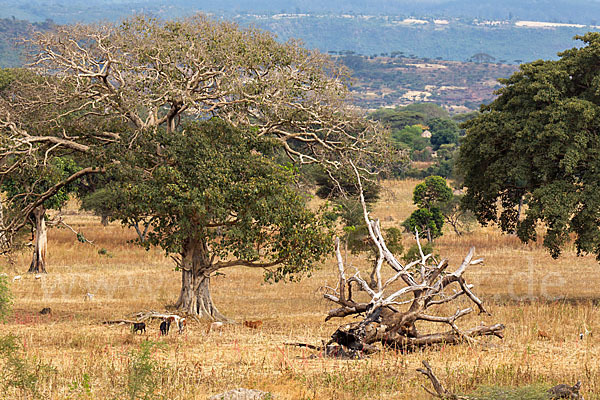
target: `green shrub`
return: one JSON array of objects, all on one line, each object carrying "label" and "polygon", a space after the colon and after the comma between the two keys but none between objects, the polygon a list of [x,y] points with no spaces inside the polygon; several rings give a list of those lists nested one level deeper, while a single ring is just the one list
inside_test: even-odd
[{"label": "green shrub", "polygon": [[548,392],[549,387],[542,385],[532,385],[517,388],[511,387],[507,387],[491,386],[479,388],[476,392],[469,395],[469,398],[475,400],[545,400],[549,399]]},{"label": "green shrub", "polygon": [[24,353],[17,336],[10,334],[0,338],[0,362],[2,365],[0,369],[0,377],[1,385],[5,391],[10,388],[14,388],[23,393],[25,397],[39,398],[38,383],[41,378],[54,371],[52,367],[38,361],[34,358],[30,358]]},{"label": "green shrub", "polygon": [[[418,246],[416,245],[411,246],[402,257],[403,261],[407,264],[411,262],[421,258]],[[431,254],[437,259],[439,255],[435,253],[434,245],[429,242],[421,246],[424,255]]]},{"label": "green shrub", "polygon": [[130,363],[128,368],[127,381],[125,387],[126,393],[126,398],[132,400],[136,400],[140,399],[145,400],[158,399],[161,397],[154,393],[159,385],[160,371],[157,361],[152,358],[152,351],[160,345],[155,342],[145,340],[140,343],[139,349],[132,350],[129,354]]},{"label": "green shrub", "polygon": [[9,285],[7,276],[0,276],[0,321],[5,322],[7,317],[10,315],[12,308],[12,296]]}]

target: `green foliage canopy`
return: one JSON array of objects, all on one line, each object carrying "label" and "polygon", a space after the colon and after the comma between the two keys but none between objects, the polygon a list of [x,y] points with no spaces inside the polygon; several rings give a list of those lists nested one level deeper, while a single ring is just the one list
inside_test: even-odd
[{"label": "green foliage canopy", "polygon": [[[38,193],[46,191],[57,183],[65,179],[80,169],[72,158],[64,157],[58,157],[50,160],[46,165],[38,166],[26,164],[19,167],[15,172],[3,178],[0,187],[9,197],[17,196],[12,201],[12,207],[18,208],[23,206],[30,200],[29,197],[34,196]],[[71,184],[63,186],[52,196],[45,201],[42,205],[47,209],[59,209],[69,200],[69,194],[75,190],[75,185]]]},{"label": "green foliage canopy", "polygon": [[431,209],[421,208],[414,211],[408,219],[404,223],[404,227],[409,231],[413,233],[417,230],[420,234],[427,233],[428,240],[432,240],[442,235],[442,230],[444,223],[444,217],[439,208],[435,207]]},{"label": "green foliage canopy", "polygon": [[427,125],[430,120],[435,119],[446,119],[450,118],[449,113],[443,108],[438,105],[431,103],[416,103],[409,105],[392,109],[386,108],[382,108],[372,113],[370,116],[373,120],[380,121],[394,130],[401,130],[407,126],[419,124]]},{"label": "green foliage canopy", "polygon": [[413,192],[413,203],[417,205],[420,208],[424,208],[431,209],[451,200],[453,195],[451,188],[447,184],[444,178],[437,176],[429,176],[421,183],[416,186]]},{"label": "green foliage canopy", "polygon": [[[522,65],[519,72],[502,82],[506,86],[498,91],[499,96],[492,104],[482,107],[482,113],[463,125],[468,130],[457,161],[468,189],[464,199],[465,205],[474,212],[481,223],[498,222],[504,232],[516,231],[520,239],[526,242],[537,239],[536,226],[542,221],[547,229],[543,242],[553,257],[557,257],[573,233],[578,253],[595,253],[600,260],[600,93],[600,33],[590,33],[575,38],[583,41],[586,46],[563,51],[557,61],[537,61]],[[518,209],[523,198],[528,205],[523,221],[518,219]]]},{"label": "green foliage canopy", "polygon": [[446,180],[438,176],[429,176],[421,183],[416,186],[413,192],[413,203],[419,207],[411,215],[403,224],[408,231],[412,232],[427,233],[428,240],[430,241],[442,235],[442,230],[444,222],[444,215],[440,209],[454,197],[451,188],[447,186]]},{"label": "green foliage canopy", "polygon": [[454,121],[447,119],[436,118],[428,121],[429,129],[432,134],[430,140],[434,151],[437,151],[442,145],[447,144],[454,144],[458,143],[459,130],[458,126]]},{"label": "green foliage canopy", "polygon": [[418,125],[413,125],[409,126],[405,126],[402,130],[394,130],[392,133],[392,141],[398,148],[403,149],[408,149],[420,151],[424,150],[429,144],[429,140],[421,136],[423,129]]},{"label": "green foliage canopy", "polygon": [[145,246],[158,245],[169,254],[183,253],[187,244],[192,241],[201,243],[211,264],[204,266],[210,273],[222,268],[238,265],[253,267],[277,267],[266,272],[266,278],[276,280],[294,277],[308,271],[331,250],[331,235],[327,221],[306,207],[306,198],[294,188],[295,168],[278,165],[271,157],[277,145],[276,141],[258,138],[251,133],[244,133],[217,119],[187,125],[183,132],[141,134],[131,152],[124,152],[119,165],[111,172],[115,176],[102,191],[109,191],[101,196],[105,199],[112,199],[112,217],[121,219],[126,224],[146,218],[151,227]]}]

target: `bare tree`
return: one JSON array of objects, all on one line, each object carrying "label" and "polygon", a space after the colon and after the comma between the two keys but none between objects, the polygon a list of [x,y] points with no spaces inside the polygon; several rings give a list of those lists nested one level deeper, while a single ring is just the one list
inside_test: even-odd
[{"label": "bare tree", "polygon": [[[466,330],[459,328],[456,321],[474,311],[473,307],[459,308],[453,315],[441,316],[435,313],[436,306],[452,302],[463,296],[469,299],[480,313],[489,314],[482,302],[472,291],[473,286],[467,283],[463,275],[468,267],[482,263],[482,259],[473,259],[475,249],[471,248],[461,264],[454,272],[448,273],[447,269],[449,265],[447,260],[436,261],[431,254],[423,255],[417,233],[417,240],[421,258],[403,266],[388,249],[381,233],[379,221],[371,220],[367,211],[361,187],[361,202],[370,237],[378,250],[378,257],[372,274],[375,278],[375,285],[371,286],[360,275],[358,271],[349,277],[340,252],[339,240],[335,240],[339,279],[337,288],[327,287],[324,297],[337,304],[338,308],[330,310],[326,319],[361,314],[364,318],[359,322],[341,325],[332,336],[327,351],[335,354],[342,349],[344,354],[357,354],[378,351],[374,344],[378,342],[390,347],[408,350],[439,343],[454,344],[466,341],[471,342],[475,336],[492,335],[503,338],[504,325],[498,324],[489,326],[481,325]],[[438,333],[422,333],[417,326],[419,320],[447,325],[451,330]],[[370,301],[358,301],[353,297],[357,290],[366,292]],[[391,268],[393,275],[384,281],[382,271],[384,264]],[[408,309],[404,312],[398,308],[408,304]],[[399,288],[394,284],[403,281],[404,287]],[[355,169],[358,181],[360,186],[360,176]],[[452,286],[456,287],[454,291],[450,291]]]}]

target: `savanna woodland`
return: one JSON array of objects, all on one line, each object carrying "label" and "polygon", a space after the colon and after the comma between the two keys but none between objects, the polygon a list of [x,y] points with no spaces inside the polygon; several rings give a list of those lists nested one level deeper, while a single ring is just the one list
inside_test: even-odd
[{"label": "savanna woodland", "polygon": [[495,100],[474,114],[454,115],[432,103],[367,112],[353,105],[348,70],[332,58],[292,41],[283,43],[267,32],[197,15],[184,20],[162,20],[138,15],[115,24],[56,26],[25,41],[28,63],[22,68],[0,70],[0,240],[3,274],[0,278],[0,371],[1,399],[191,399],[226,398],[337,399],[373,398],[390,399],[517,399],[600,398],[600,347],[593,333],[598,329],[600,229],[598,179],[600,34],[580,36],[584,46],[561,52],[559,60],[531,62],[503,82]]}]

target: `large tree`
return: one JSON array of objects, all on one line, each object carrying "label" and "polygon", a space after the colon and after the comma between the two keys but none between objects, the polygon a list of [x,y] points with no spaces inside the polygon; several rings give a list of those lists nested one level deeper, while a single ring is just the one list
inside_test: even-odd
[{"label": "large tree", "polygon": [[[557,257],[570,238],[574,237],[578,253],[594,253],[600,258],[600,94],[600,33],[590,33],[576,38],[584,42],[584,46],[559,53],[560,59],[555,61],[538,61],[521,65],[520,70],[508,79],[501,81],[506,86],[498,91],[498,98],[488,106],[483,106],[480,115],[464,124],[468,132],[461,148],[457,163],[464,178],[467,191],[463,202],[474,212],[481,223],[497,222],[505,232],[516,232],[523,241],[535,240],[539,221],[545,226],[544,244],[550,251],[553,257]],[[524,218],[520,217],[522,207],[525,202]]]},{"label": "large tree", "polygon": [[[255,29],[241,29],[232,23],[213,21],[201,15],[182,20],[165,21],[144,17],[134,17],[117,24],[62,26],[51,32],[40,34],[32,42],[32,60],[29,73],[34,79],[16,79],[0,99],[0,176],[14,172],[13,165],[28,163],[35,165],[66,153],[83,155],[82,169],[45,192],[37,191],[10,221],[4,221],[3,231],[9,239],[24,226],[33,210],[65,185],[86,175],[102,171],[116,160],[109,158],[111,146],[134,145],[139,135],[159,131],[176,132],[182,119],[216,116],[237,127],[253,127],[255,137],[269,137],[278,141],[289,158],[300,164],[317,163],[332,169],[340,168],[344,153],[374,155],[369,149],[375,148],[384,136],[378,134],[377,125],[368,122],[350,106],[345,70],[320,53],[304,49],[296,42],[278,43],[272,35]],[[372,173],[373,167],[363,169]]]},{"label": "large tree", "polygon": [[141,132],[129,154],[122,148],[119,164],[108,170],[114,177],[101,191],[109,194],[101,196],[111,202],[102,206],[112,208],[111,215],[130,225],[133,221],[146,220],[150,227],[144,246],[159,245],[170,255],[174,255],[182,272],[182,288],[177,304],[178,308],[190,314],[216,319],[224,318],[212,302],[209,287],[211,276],[221,269],[236,266],[255,268],[265,270],[265,279],[275,281],[287,278],[292,279],[310,271],[332,248],[328,219],[306,208],[306,198],[296,190],[294,169],[280,165],[273,160],[274,152],[282,146],[276,141],[257,138],[234,128],[220,120],[213,120],[191,124],[181,132],[158,131],[151,134]]}]

